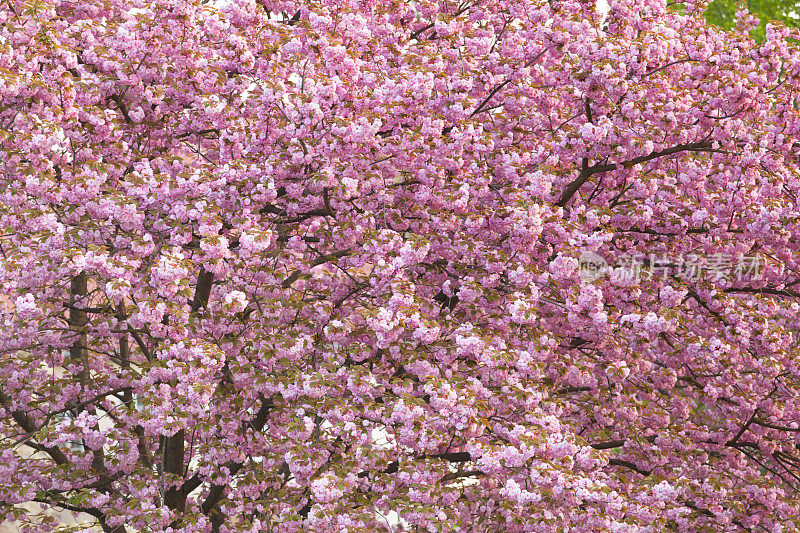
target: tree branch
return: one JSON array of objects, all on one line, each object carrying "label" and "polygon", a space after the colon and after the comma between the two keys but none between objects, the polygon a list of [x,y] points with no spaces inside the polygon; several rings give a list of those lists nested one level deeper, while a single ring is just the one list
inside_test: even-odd
[{"label": "tree branch", "polygon": [[655,151],[647,155],[634,158],[623,162],[617,163],[588,166],[580,172],[579,176],[566,187],[557,203],[558,206],[564,207],[579,189],[592,175],[600,173],[612,171],[621,167],[626,168],[662,157],[675,154],[682,152],[691,152],[708,151],[711,147],[711,142],[707,141],[698,141],[700,142],[688,143],[679,145],[659,151]]},{"label": "tree branch", "polygon": [[631,462],[625,460],[612,458],[613,459],[609,459],[609,465],[621,466],[636,472],[644,477],[648,477],[651,473],[651,471],[641,469]]},{"label": "tree branch", "polygon": [[196,285],[194,297],[191,303],[191,313],[196,314],[201,307],[205,307],[207,304],[210,296],[210,292],[214,281],[214,273],[206,271],[204,267],[201,268]]},{"label": "tree branch", "polygon": [[[351,252],[351,249],[345,249],[322,256],[312,262],[312,268],[326,263],[332,260],[346,256]],[[287,289],[301,276],[301,272],[298,270],[294,272],[282,282],[282,288]]]}]

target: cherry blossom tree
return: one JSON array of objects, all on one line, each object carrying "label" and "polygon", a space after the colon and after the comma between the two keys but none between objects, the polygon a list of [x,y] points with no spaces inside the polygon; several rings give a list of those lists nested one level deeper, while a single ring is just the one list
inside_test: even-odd
[{"label": "cherry blossom tree", "polygon": [[743,11],[731,33],[705,23],[703,2],[672,9],[662,0],[614,0],[605,14],[585,0],[401,1],[7,0],[0,8],[0,495],[0,517],[45,532],[59,525],[30,511],[30,503],[73,512],[108,532],[159,531],[793,531],[800,527],[800,369],[798,365],[800,192],[798,161],[800,66],[796,30],[770,24],[760,45],[749,36],[755,21]]}]

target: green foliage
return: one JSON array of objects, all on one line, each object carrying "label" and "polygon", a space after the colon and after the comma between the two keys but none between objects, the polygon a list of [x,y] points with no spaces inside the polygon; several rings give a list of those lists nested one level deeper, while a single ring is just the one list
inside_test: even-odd
[{"label": "green foliage", "polygon": [[735,14],[740,5],[744,5],[751,13],[760,19],[759,26],[750,33],[759,43],[766,39],[766,23],[773,21],[779,21],[791,27],[800,27],[800,0],[749,0],[742,2],[735,0],[715,0],[709,5],[706,15],[708,21],[718,26],[729,29],[735,25]]}]

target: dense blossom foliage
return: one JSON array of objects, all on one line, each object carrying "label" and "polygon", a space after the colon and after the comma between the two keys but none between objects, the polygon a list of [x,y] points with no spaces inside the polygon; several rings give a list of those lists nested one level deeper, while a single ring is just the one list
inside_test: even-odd
[{"label": "dense blossom foliage", "polygon": [[[792,531],[800,527],[800,369],[798,365],[800,185],[798,166],[800,57],[787,28],[768,25],[764,42],[756,45],[747,33],[757,23],[744,12],[730,34],[704,23],[702,3],[671,11],[663,0],[614,0],[607,15],[579,0],[401,1],[8,0],[0,8],[0,510],[4,518],[56,526],[29,511],[31,503],[75,512],[108,532],[143,531]],[[641,276],[586,275],[579,262],[587,252],[615,266],[628,257],[642,257]],[[757,276],[673,268],[691,258],[735,264],[756,256],[763,261]]]}]

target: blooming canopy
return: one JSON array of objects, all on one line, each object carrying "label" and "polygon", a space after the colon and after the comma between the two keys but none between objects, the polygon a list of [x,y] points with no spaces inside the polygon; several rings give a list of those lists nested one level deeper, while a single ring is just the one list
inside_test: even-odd
[{"label": "blooming canopy", "polygon": [[617,0],[601,15],[591,2],[571,0],[415,1],[8,0],[0,13],[0,517],[56,525],[25,510],[30,502],[78,513],[108,532],[143,531],[788,531],[800,527],[800,370],[798,366],[800,183],[798,170],[800,58],[791,29],[768,25],[764,42],[756,45],[747,33],[756,22],[744,12],[730,34],[703,22],[703,3],[672,10],[661,0]]}]

